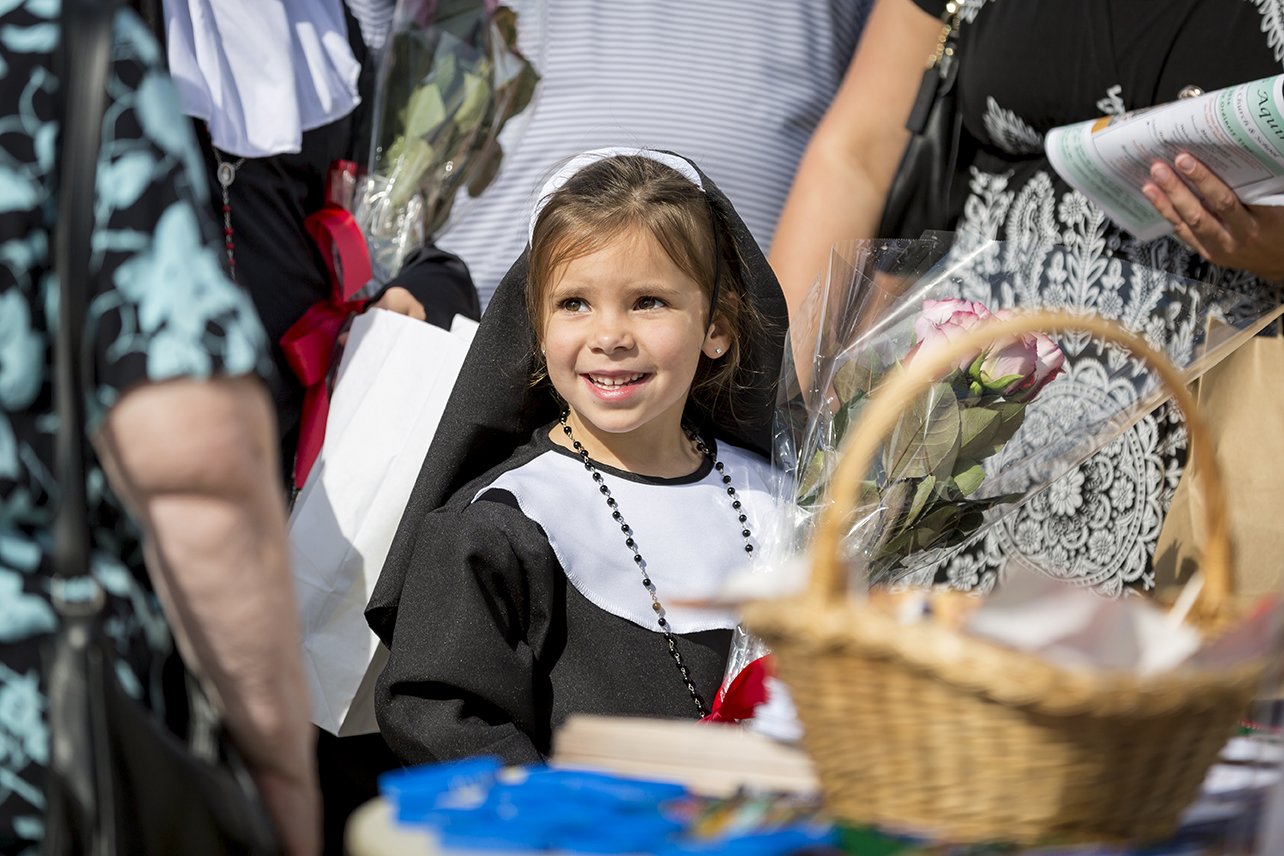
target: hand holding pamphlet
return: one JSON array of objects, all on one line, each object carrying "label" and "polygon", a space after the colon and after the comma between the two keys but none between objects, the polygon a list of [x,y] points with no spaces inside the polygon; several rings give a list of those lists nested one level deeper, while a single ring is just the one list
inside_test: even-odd
[{"label": "hand holding pamphlet", "polygon": [[1244,204],[1284,205],[1284,76],[1275,76],[1147,109],[1056,128],[1049,132],[1044,145],[1051,165],[1065,181],[1097,204],[1108,216],[1141,240],[1151,240],[1172,232],[1172,227],[1140,190],[1150,179],[1150,166],[1158,160],[1171,165],[1181,151],[1191,154],[1228,185]]}]

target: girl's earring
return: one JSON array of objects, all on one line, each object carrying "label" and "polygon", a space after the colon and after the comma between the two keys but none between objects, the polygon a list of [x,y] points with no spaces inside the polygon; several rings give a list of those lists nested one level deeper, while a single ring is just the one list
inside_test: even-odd
[{"label": "girl's earring", "polygon": [[715,349],[715,355],[721,355],[722,351],[722,347],[721,349],[720,347]]}]

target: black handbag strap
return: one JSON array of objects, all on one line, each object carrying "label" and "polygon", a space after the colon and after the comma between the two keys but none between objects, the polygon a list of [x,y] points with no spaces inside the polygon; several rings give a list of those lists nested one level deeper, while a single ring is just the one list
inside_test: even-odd
[{"label": "black handbag strap", "polygon": [[948,3],[941,19],[941,27],[936,48],[923,75],[919,90],[905,126],[912,133],[919,134],[924,131],[932,104],[938,96],[946,93],[952,87],[957,71],[957,58],[960,19],[962,8],[961,0]]},{"label": "black handbag strap", "polygon": [[54,352],[56,409],[60,420],[55,442],[55,469],[61,495],[54,524],[53,562],[56,594],[62,588],[57,581],[88,575],[90,549],[85,474],[84,383],[87,353],[93,353],[83,344],[84,322],[91,287],[90,264],[95,213],[95,186],[113,31],[114,3],[109,0],[63,0],[61,18],[61,43],[56,63],[64,96],[63,102],[56,226],[54,233],[54,267],[59,281],[58,324]]}]

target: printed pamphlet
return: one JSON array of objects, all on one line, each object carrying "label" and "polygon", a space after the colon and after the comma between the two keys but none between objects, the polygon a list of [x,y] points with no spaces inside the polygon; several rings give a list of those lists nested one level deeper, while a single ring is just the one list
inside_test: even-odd
[{"label": "printed pamphlet", "polygon": [[1056,128],[1048,133],[1044,146],[1053,168],[1072,186],[1095,202],[1108,216],[1141,240],[1150,240],[1172,232],[1172,228],[1140,191],[1154,162],[1163,160],[1170,166],[1181,151],[1192,154],[1235,191],[1244,204],[1284,205],[1284,74],[1151,108]]}]

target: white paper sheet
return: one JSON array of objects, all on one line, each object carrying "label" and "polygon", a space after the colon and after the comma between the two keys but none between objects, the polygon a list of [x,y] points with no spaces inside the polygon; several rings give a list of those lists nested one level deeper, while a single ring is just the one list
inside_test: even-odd
[{"label": "white paper sheet", "polygon": [[293,570],[300,610],[305,673],[311,691],[314,723],[332,733],[347,736],[377,731],[372,704],[373,683],[388,654],[368,627],[363,614],[464,357],[475,325],[460,318],[454,333],[385,310],[371,310],[353,320],[330,406],[325,443],[296,502],[289,523]]},{"label": "white paper sheet", "polygon": [[1200,635],[1188,626],[1173,621],[1154,605],[1142,598],[1107,599],[1069,583],[1029,571],[1017,570],[964,622],[964,632],[1033,653],[1052,663],[1074,668],[1133,671],[1145,677],[1173,669],[1200,648]]}]

